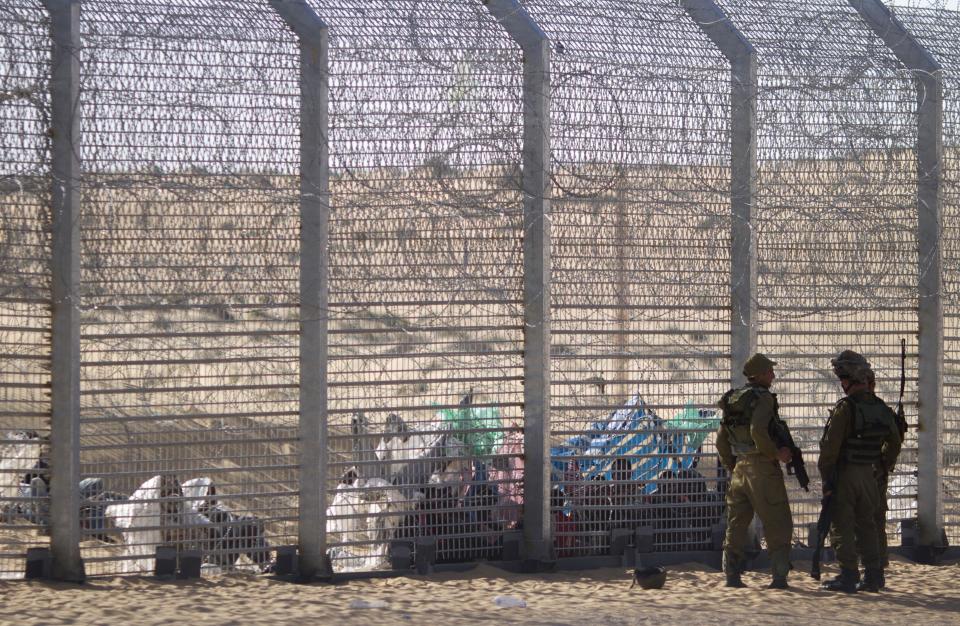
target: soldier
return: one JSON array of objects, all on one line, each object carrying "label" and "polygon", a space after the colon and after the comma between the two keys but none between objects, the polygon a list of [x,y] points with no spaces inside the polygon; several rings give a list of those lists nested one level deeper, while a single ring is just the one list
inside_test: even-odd
[{"label": "soldier", "polygon": [[720,400],[723,417],[717,435],[717,447],[723,466],[732,474],[726,497],[728,519],[724,547],[724,567],[727,587],[744,587],[741,577],[744,564],[744,549],[748,528],[756,512],[762,522],[772,568],[772,581],[768,588],[787,589],[787,575],[790,568],[789,555],[793,526],[782,470],[777,462],[790,463],[791,457],[790,448],[778,448],[770,434],[771,426],[780,422],[776,397],[769,389],[776,376],[772,367],[777,364],[759,353],[752,356],[742,369],[749,382],[741,388],[728,391]]},{"label": "soldier", "polygon": [[[875,467],[879,465],[888,470],[892,469],[900,449],[900,439],[893,411],[870,391],[868,383],[869,364],[863,356],[851,350],[845,350],[830,362],[846,395],[832,410],[820,443],[819,467],[825,496],[833,494],[831,540],[841,567],[840,576],[821,585],[824,589],[854,593],[858,590],[878,592],[883,576],[877,532],[877,511],[880,506],[880,496]],[[864,580],[860,583],[858,552],[865,569]]]}]

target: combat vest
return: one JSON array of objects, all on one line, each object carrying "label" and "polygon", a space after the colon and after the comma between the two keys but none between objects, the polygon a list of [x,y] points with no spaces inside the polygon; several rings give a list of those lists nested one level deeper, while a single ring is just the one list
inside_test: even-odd
[{"label": "combat vest", "polygon": [[776,396],[767,389],[761,386],[749,384],[737,389],[731,389],[721,398],[720,405],[723,414],[722,423],[727,432],[732,452],[736,456],[759,453],[750,431],[754,410],[759,399],[764,395],[774,395],[774,420],[778,419]]},{"label": "combat vest", "polygon": [[851,397],[844,398],[841,402],[847,402],[852,415],[852,427],[843,445],[842,458],[848,463],[862,465],[872,465],[881,461],[883,443],[890,434],[897,416],[883,401],[872,394],[866,394],[863,399],[855,400]]}]

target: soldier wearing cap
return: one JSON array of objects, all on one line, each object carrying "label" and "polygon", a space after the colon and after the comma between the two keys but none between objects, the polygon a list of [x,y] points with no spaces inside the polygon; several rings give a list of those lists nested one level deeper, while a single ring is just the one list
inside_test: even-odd
[{"label": "soldier wearing cap", "polygon": [[751,356],[742,369],[749,382],[742,387],[728,391],[719,402],[723,417],[717,435],[717,447],[722,464],[732,475],[726,494],[728,516],[723,559],[727,587],[745,587],[740,577],[744,564],[744,549],[749,525],[755,512],[762,522],[772,568],[773,578],[769,588],[787,588],[787,575],[790,568],[789,555],[793,526],[783,475],[779,462],[789,463],[791,459],[790,448],[777,446],[770,434],[772,421],[780,421],[776,396],[768,390],[776,377],[773,368],[777,364],[760,353]]},{"label": "soldier wearing cap", "polygon": [[[842,571],[838,577],[823,584],[824,589],[852,593],[858,590],[877,592],[883,584],[883,573],[876,524],[881,495],[875,471],[877,467],[891,471],[902,446],[894,412],[872,392],[869,385],[870,365],[863,356],[853,350],[845,350],[830,362],[846,396],[836,404],[829,417],[820,444],[819,470],[823,480],[824,496],[832,496],[831,539]],[[860,580],[859,561],[864,562],[864,580]]]}]

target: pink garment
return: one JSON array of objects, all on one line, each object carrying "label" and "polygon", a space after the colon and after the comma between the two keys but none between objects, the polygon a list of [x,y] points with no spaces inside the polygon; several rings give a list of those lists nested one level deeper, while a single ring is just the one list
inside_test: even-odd
[{"label": "pink garment", "polygon": [[[499,496],[498,503],[494,514],[496,519],[502,521],[507,529],[515,528],[519,523],[522,515],[523,499],[523,474],[524,470],[523,447],[523,434],[521,430],[510,430],[505,433],[502,443],[494,453],[502,458],[495,459],[492,465],[488,470],[488,479],[497,486]],[[512,428],[519,429],[517,425],[513,423]]]}]

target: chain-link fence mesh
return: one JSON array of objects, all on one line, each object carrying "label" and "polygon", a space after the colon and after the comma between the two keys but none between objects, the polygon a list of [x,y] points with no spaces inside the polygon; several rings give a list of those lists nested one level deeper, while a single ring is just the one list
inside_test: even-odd
[{"label": "chain-link fence mesh", "polygon": [[154,571],[153,556],[158,545],[201,549],[206,568],[261,567],[270,562],[272,544],[295,542],[298,395],[299,61],[296,39],[270,7],[241,2],[101,2],[84,0],[81,13],[81,158],[84,168],[81,221],[81,446],[83,555],[89,574]]},{"label": "chain-link fence mesh", "polygon": [[[206,571],[267,566],[277,545],[297,542],[300,91],[298,41],[266,2],[83,0],[81,15],[81,287],[81,474],[83,553],[90,574],[152,571],[156,546],[201,549]],[[330,28],[329,446],[327,536],[336,572],[390,567],[406,548],[435,550],[439,562],[501,558],[505,535],[523,528],[523,57],[482,1],[308,2]],[[715,454],[716,401],[729,385],[732,364],[731,66],[693,19],[673,2],[529,0],[523,5],[551,39],[552,242],[551,505],[555,553],[560,557],[608,554],[613,531],[652,526],[656,551],[713,549],[711,528],[722,519],[724,479]],[[817,512],[816,446],[828,411],[840,396],[828,360],[844,347],[862,351],[875,367],[879,394],[893,404],[900,384],[899,338],[908,340],[906,416],[917,425],[918,315],[916,85],[846,1],[735,0],[719,3],[759,53],[757,219],[759,348],[779,362],[775,391],[815,479],[809,495],[790,485],[798,543]],[[0,8],[0,356],[0,576],[21,576],[26,548],[46,544],[50,294],[49,18],[39,2],[19,0]],[[952,78],[960,19],[956,12],[910,10],[896,12],[947,68],[943,262],[945,281],[944,504],[951,540],[960,526],[960,301]],[[913,428],[890,487],[890,524],[917,515],[917,436]]]},{"label": "chain-link fence mesh", "polygon": [[438,561],[499,557],[503,532],[518,525],[520,508],[523,318],[522,285],[522,203],[519,171],[521,122],[520,51],[480,2],[455,3],[434,1],[350,2],[314,2],[318,15],[330,25],[330,173],[331,177],[329,425],[331,450],[328,537],[335,571],[385,566],[391,546],[400,543],[408,548],[435,543]]},{"label": "chain-link fence mesh", "polygon": [[21,576],[26,549],[47,544],[44,523],[49,504],[48,493],[47,453],[50,428],[50,327],[51,323],[50,212],[49,92],[50,58],[47,17],[39,2],[26,0],[9,3],[0,9],[0,152],[0,278],[0,578]]}]

